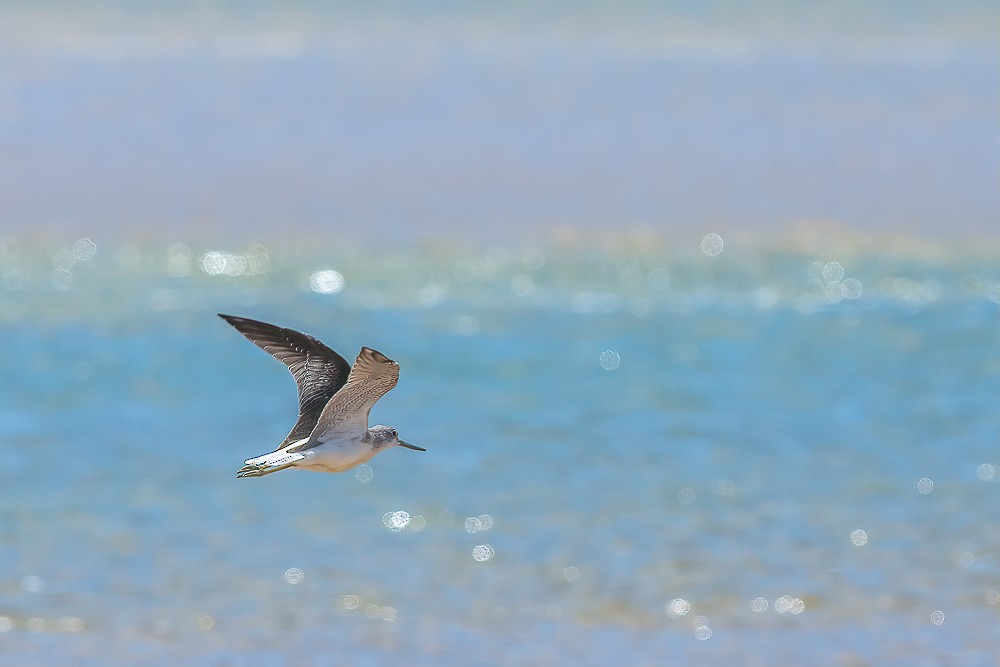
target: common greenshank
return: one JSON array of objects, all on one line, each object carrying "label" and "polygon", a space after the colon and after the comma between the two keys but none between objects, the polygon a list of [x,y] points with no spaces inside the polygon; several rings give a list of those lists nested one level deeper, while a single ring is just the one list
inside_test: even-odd
[{"label": "common greenshank", "polygon": [[369,413],[374,404],[398,383],[399,364],[374,349],[362,347],[352,368],[340,355],[312,336],[293,330],[254,320],[219,313],[221,317],[250,341],[286,365],[294,378],[298,389],[299,418],[282,443],[273,452],[246,460],[236,477],[258,477],[292,467],[335,473],[344,471],[370,460],[376,453],[395,446],[421,451],[425,449],[399,439],[396,428],[383,425],[368,426]]}]

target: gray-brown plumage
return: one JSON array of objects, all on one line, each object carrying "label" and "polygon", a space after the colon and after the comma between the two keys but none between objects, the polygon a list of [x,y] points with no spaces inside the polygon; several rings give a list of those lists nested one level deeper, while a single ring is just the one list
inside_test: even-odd
[{"label": "gray-brown plumage", "polygon": [[299,400],[299,417],[289,433],[276,450],[268,454],[247,460],[237,476],[259,476],[289,467],[300,467],[332,472],[340,472],[368,460],[381,449],[397,445],[421,451],[426,450],[398,439],[396,429],[381,425],[368,428],[368,415],[375,403],[398,383],[399,364],[374,349],[362,347],[353,367],[349,366],[344,358],[315,338],[303,333],[247,318],[218,314],[253,343],[286,365],[296,382]]},{"label": "gray-brown plumage", "polygon": [[275,451],[279,450],[310,435],[331,397],[347,383],[351,367],[343,357],[312,336],[290,329],[247,318],[221,314],[218,315],[231,325],[247,339],[287,366],[297,385],[299,404],[299,416],[294,426]]},{"label": "gray-brown plumage", "polygon": [[376,402],[398,383],[399,365],[379,352],[367,347],[362,347],[346,383],[341,391],[337,391],[327,403],[316,423],[312,440],[338,438],[366,429],[369,412]]}]

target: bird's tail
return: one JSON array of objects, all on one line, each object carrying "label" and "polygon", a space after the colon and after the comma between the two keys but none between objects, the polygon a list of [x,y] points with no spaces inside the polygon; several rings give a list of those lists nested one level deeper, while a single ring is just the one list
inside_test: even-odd
[{"label": "bird's tail", "polygon": [[258,477],[276,472],[292,466],[297,462],[307,457],[300,453],[290,453],[285,450],[280,450],[275,452],[246,460],[244,465],[237,473],[237,478],[248,477]]}]

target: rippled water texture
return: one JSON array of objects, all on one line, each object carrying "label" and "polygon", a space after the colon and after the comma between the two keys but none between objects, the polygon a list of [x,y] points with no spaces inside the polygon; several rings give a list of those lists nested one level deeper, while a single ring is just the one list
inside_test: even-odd
[{"label": "rippled water texture", "polygon": [[[997,502],[1000,277],[995,259],[966,250],[816,250],[753,246],[706,232],[684,242],[638,240],[597,247],[560,244],[503,247],[290,245],[126,244],[94,239],[0,242],[0,500],[0,647],[6,664],[295,665],[363,664],[480,665],[731,664],[988,665],[998,651],[1000,506]],[[400,361],[400,383],[371,413],[429,451],[392,450],[337,476],[291,470],[259,479],[235,479],[243,459],[270,450],[295,419],[294,386],[284,369],[214,316],[217,311],[250,316],[311,332],[349,358],[367,344]]]}]

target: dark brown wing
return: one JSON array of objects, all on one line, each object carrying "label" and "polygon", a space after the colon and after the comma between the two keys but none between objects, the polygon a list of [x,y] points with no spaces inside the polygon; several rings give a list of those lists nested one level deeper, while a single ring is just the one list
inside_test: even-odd
[{"label": "dark brown wing", "polygon": [[291,443],[309,436],[316,424],[324,408],[334,394],[346,384],[351,368],[347,361],[337,353],[312,336],[289,329],[250,319],[221,314],[218,315],[250,341],[287,366],[297,384],[299,403],[299,418],[278,449],[282,449]]}]

